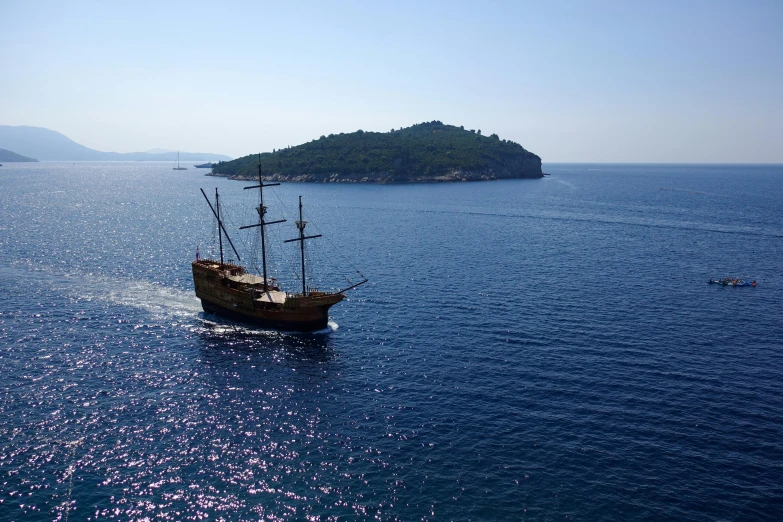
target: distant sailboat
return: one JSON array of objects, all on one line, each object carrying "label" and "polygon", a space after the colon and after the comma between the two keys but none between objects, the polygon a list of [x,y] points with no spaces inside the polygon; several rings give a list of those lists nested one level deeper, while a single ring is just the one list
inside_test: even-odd
[{"label": "distant sailboat", "polygon": [[180,168],[179,159],[179,152],[178,150],[177,157],[177,167],[173,168],[173,170],[187,170],[187,168],[181,167]]}]

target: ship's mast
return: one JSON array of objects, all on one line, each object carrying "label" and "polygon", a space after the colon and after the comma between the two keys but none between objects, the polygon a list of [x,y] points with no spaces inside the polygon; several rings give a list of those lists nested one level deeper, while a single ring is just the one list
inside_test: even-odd
[{"label": "ship's mast", "polygon": [[263,274],[263,279],[264,291],[268,290],[266,257],[265,246],[265,237],[264,226],[284,222],[285,219],[269,222],[263,221],[268,209],[264,204],[263,197],[263,187],[277,186],[279,183],[264,184],[262,178],[262,169],[260,161],[260,155],[259,153],[258,176],[259,185],[254,186],[244,187],[245,190],[249,189],[258,188],[260,196],[260,203],[256,210],[259,216],[259,223],[257,224],[240,227],[240,229],[244,229],[256,227],[261,227],[261,233],[262,260]]},{"label": "ship's mast", "polygon": [[219,208],[219,199],[218,190],[216,187],[216,204],[217,210],[212,205],[203,189],[200,189],[202,194],[207,202],[213,214],[216,218],[218,225],[219,238],[221,262],[221,268],[224,262],[223,258],[222,237],[221,232],[226,235],[226,239],[227,239],[238,260],[242,260],[241,259],[224,227],[220,217]]},{"label": "ship's mast", "polygon": [[304,230],[306,226],[307,222],[303,221],[302,210],[302,199],[300,194],[299,199],[299,221],[295,222],[300,234],[301,259],[302,279],[302,291],[303,295],[306,295],[306,289],[305,280],[306,282],[305,269],[304,242],[303,240],[304,236]]},{"label": "ship's mast", "polygon": [[310,236],[305,236],[304,232],[307,222],[303,220],[302,207],[302,197],[299,195],[299,219],[296,223],[296,225],[299,230],[300,237],[295,239],[287,240],[285,242],[300,241],[301,257],[302,285],[302,295],[307,296],[306,285],[305,260],[304,251],[304,240],[314,238],[321,237],[321,234]]},{"label": "ship's mast", "polygon": [[[222,267],[224,263],[223,249],[222,240],[222,233],[220,225],[218,227],[219,242],[220,262]],[[217,187],[216,186],[215,195],[215,199],[216,215],[219,225],[221,222],[220,217],[220,213],[219,196]]]}]

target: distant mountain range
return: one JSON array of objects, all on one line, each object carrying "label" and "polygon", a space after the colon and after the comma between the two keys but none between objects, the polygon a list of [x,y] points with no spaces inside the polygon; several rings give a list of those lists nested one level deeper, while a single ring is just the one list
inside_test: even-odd
[{"label": "distant mountain range", "polygon": [[37,159],[29,158],[8,150],[0,148],[0,161],[11,162],[37,162]]},{"label": "distant mountain range", "polygon": [[[6,149],[20,155],[43,161],[176,161],[178,152],[141,152],[123,153],[98,151],[79,144],[58,132],[44,128],[27,126],[14,126],[0,125],[0,148]],[[215,162],[230,160],[228,156],[210,153],[180,152],[180,161],[211,161]]]}]

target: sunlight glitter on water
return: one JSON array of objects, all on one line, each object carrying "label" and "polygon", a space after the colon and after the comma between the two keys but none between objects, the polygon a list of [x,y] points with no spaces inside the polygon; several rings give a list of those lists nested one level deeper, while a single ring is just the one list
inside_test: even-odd
[{"label": "sunlight glitter on water", "polygon": [[[781,452],[780,323],[770,312],[781,308],[779,259],[783,256],[779,174],[712,170],[707,177],[662,167],[638,175],[551,169],[548,180],[427,186],[280,186],[287,196],[303,192],[327,221],[323,232],[346,231],[345,250],[357,253],[372,282],[334,308],[327,333],[311,335],[257,330],[204,314],[193,294],[190,265],[195,235],[201,234],[199,180],[182,174],[162,178],[152,165],[107,166],[106,178],[72,169],[70,176],[49,176],[45,164],[26,168],[18,183],[4,171],[0,196],[8,212],[0,214],[0,368],[0,518],[79,519],[367,519],[506,519],[540,518],[615,519],[770,519],[783,492],[775,474]],[[710,276],[741,272],[762,280],[758,289],[715,289],[704,283]],[[704,184],[698,197],[658,188],[675,175],[686,180],[670,187]],[[210,178],[222,191],[241,190],[242,183]]]}]

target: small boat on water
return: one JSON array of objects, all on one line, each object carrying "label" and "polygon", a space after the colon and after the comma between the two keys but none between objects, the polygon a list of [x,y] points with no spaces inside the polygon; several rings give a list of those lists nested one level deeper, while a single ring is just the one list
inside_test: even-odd
[{"label": "small boat on water", "polygon": [[184,167],[180,167],[179,157],[180,155],[178,150],[177,155],[177,166],[172,169],[175,170],[186,170],[188,169]]},{"label": "small boat on water", "polygon": [[203,163],[205,164],[199,164],[193,166],[196,168],[211,168],[215,165],[212,163]]},{"label": "small boat on water", "polygon": [[713,284],[721,286],[747,286],[756,287],[757,285],[755,280],[748,282],[742,279],[734,278],[726,278],[714,279],[710,278],[710,279],[707,283],[712,285]]},{"label": "small boat on water", "polygon": [[[303,220],[301,195],[299,199],[299,218],[295,223],[299,236],[283,242],[299,242],[301,265],[301,291],[285,291],[277,280],[268,275],[265,227],[285,222],[285,219],[266,221],[267,208],[264,202],[264,188],[279,185],[279,183],[263,183],[260,163],[258,169],[258,185],[250,186],[245,189],[259,189],[260,203],[257,207],[258,223],[240,227],[240,229],[258,228],[260,235],[262,270],[257,274],[250,273],[245,266],[224,261],[223,242],[224,236],[239,262],[240,258],[224,226],[221,212],[220,197],[216,188],[214,206],[205,193],[201,190],[217,222],[218,228],[220,259],[200,259],[197,249],[196,260],[191,264],[196,295],[201,301],[204,311],[239,321],[279,330],[308,332],[326,329],[328,324],[328,310],[345,298],[345,292],[365,283],[367,279],[359,274],[362,280],[355,282],[348,280],[349,286],[337,291],[322,291],[306,284],[305,240],[321,237],[320,234],[306,236],[304,232],[307,222]],[[250,266],[259,266],[255,260],[251,260]]]}]

